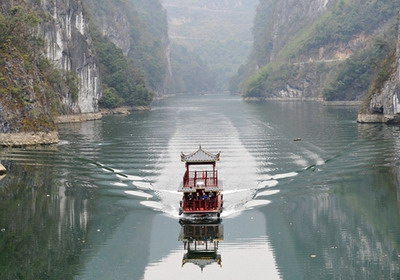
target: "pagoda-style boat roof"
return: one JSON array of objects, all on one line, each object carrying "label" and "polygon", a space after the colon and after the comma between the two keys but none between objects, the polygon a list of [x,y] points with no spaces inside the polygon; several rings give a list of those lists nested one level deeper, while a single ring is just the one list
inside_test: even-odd
[{"label": "pagoda-style boat roof", "polygon": [[198,150],[189,154],[184,154],[182,151],[181,156],[181,160],[182,162],[191,163],[213,163],[220,160],[220,152],[216,153],[216,154],[206,151],[202,149],[201,145],[200,145]]},{"label": "pagoda-style boat roof", "polygon": [[222,266],[222,259],[220,254],[213,253],[209,254],[204,254],[188,253],[184,255],[182,262],[182,266],[183,266],[187,263],[191,263],[196,265],[199,266],[202,271],[208,265],[212,265],[215,261],[218,265]]}]

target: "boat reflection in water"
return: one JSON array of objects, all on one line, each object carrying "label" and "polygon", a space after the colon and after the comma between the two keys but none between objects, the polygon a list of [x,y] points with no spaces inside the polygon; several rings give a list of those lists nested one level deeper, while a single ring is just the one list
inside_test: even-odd
[{"label": "boat reflection in water", "polygon": [[224,240],[223,226],[220,220],[218,222],[208,223],[206,221],[202,221],[202,223],[194,223],[184,222],[180,220],[181,228],[179,237],[179,241],[183,241],[185,253],[182,260],[182,268],[187,263],[191,263],[199,266],[203,270],[208,265],[216,263],[222,267],[222,261],[221,256],[218,251],[219,242]]}]

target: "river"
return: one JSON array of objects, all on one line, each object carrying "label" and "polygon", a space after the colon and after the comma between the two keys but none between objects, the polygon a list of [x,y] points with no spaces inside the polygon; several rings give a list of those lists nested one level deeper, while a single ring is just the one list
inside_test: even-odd
[{"label": "river", "polygon": [[[228,279],[400,279],[400,131],[398,126],[356,124],[357,109],[350,107],[327,107],[315,102],[284,102],[246,103],[237,97],[222,95],[196,97],[173,97],[154,103],[151,111],[133,113],[127,116],[107,116],[101,120],[60,126],[60,143],[56,145],[0,150],[0,159],[10,172],[0,182],[0,275],[4,279]],[[218,164],[219,176],[224,182],[224,210],[221,223],[214,225],[180,225],[178,213],[180,196],[177,192],[185,167],[180,160],[180,152],[194,152],[199,146],[212,152],[221,151],[221,160]],[[204,230],[202,238],[218,235],[218,247],[206,257],[189,254],[182,238],[186,231]]]}]

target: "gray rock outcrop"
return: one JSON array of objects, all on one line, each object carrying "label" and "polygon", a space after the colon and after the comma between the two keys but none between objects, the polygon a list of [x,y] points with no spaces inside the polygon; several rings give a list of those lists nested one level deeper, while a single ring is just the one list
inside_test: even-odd
[{"label": "gray rock outcrop", "polygon": [[[80,0],[55,1],[49,0],[39,1],[42,10],[49,15],[49,20],[43,22],[39,28],[45,40],[46,48],[46,56],[58,67],[66,71],[71,71],[77,74],[79,83],[79,93],[77,97],[68,95],[63,96],[62,101],[65,106],[71,110],[67,113],[92,113],[98,111],[98,100],[101,96],[101,87],[98,67],[96,61],[95,55],[88,29],[88,20]],[[37,1],[32,3],[38,3]]]},{"label": "gray rock outcrop", "polygon": [[0,81],[0,141],[0,146],[18,146],[56,143],[58,139],[54,119],[56,115],[71,114],[94,113],[98,112],[98,100],[101,96],[101,84],[94,50],[88,30],[88,19],[83,7],[81,0],[53,1],[55,0],[29,1],[3,0],[0,6],[0,11],[8,23],[3,36],[10,36],[8,45],[2,42]]},{"label": "gray rock outcrop", "polygon": [[373,94],[369,102],[366,112],[363,112],[358,115],[358,122],[363,123],[396,123],[400,122],[400,19],[399,21],[398,34],[397,47],[396,45],[395,70],[387,81],[386,81],[381,89]]},{"label": "gray rock outcrop", "polygon": [[18,147],[38,145],[42,145],[55,144],[59,142],[58,133],[55,131],[51,132],[41,132],[19,133],[6,133],[0,134],[0,146],[7,147]]}]

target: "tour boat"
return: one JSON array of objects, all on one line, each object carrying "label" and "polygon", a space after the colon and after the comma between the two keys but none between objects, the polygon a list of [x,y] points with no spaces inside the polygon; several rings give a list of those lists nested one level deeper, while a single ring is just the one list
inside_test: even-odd
[{"label": "tour boat", "polygon": [[201,146],[199,146],[198,150],[192,153],[188,154],[181,153],[181,161],[185,162],[186,170],[183,177],[183,181],[178,191],[183,193],[182,199],[180,203],[179,215],[183,215],[184,217],[203,218],[219,218],[222,211],[223,203],[222,187],[221,182],[218,178],[218,173],[216,169],[216,163],[220,158],[220,152],[215,154],[203,150]]}]

